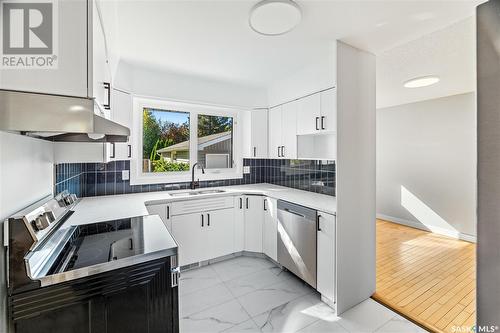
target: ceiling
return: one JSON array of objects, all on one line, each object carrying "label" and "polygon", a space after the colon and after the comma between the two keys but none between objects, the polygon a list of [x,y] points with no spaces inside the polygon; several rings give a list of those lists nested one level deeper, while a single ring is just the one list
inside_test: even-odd
[{"label": "ceiling", "polygon": [[[476,76],[475,71],[475,18],[471,18],[455,23],[445,28],[394,48],[382,53],[377,56],[377,108],[397,105],[468,92],[475,91]],[[431,86],[420,88],[404,88],[403,83],[409,79],[433,74],[440,77],[440,82]]]},{"label": "ceiling", "polygon": [[[303,11],[303,20],[297,28],[283,36],[262,36],[252,31],[248,24],[249,11],[258,1],[238,0],[195,0],[173,1],[129,0],[116,2],[118,40],[116,46],[122,59],[128,62],[172,72],[229,81],[260,87],[267,87],[280,78],[299,70],[317,59],[318,54],[324,51],[332,40],[341,39],[350,44],[383,56],[382,66],[398,80],[393,71],[404,65],[404,59],[391,65],[390,61],[398,54],[386,51],[425,35],[471,16],[480,0],[462,1],[407,1],[403,0],[373,1],[297,0]],[[383,79],[380,84],[383,89],[397,87]],[[408,59],[412,50],[398,53]],[[390,98],[384,97],[384,104]]]}]

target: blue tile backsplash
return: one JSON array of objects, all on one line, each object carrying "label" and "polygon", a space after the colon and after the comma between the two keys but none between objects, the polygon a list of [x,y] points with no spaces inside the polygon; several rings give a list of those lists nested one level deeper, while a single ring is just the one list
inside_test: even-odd
[{"label": "blue tile backsplash", "polygon": [[[324,160],[293,160],[271,159],[244,159],[244,166],[250,166],[250,174],[244,174],[243,178],[237,179],[210,181],[200,181],[200,187],[209,187],[263,183],[268,183],[319,193],[335,196],[335,162]],[[84,197],[157,191],[180,189],[189,189],[190,182],[142,185],[130,185],[130,180],[122,180],[122,170],[130,170],[130,161],[116,161],[108,163],[81,163],[59,164],[55,165],[55,194],[66,190],[80,197]]]}]

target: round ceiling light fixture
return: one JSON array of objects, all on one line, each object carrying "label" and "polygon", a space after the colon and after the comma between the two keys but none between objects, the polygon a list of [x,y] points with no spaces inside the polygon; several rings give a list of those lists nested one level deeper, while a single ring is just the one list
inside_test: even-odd
[{"label": "round ceiling light fixture", "polygon": [[293,0],[265,0],[256,4],[252,9],[250,13],[249,23],[251,28],[258,33],[268,36],[273,36],[285,34],[295,28],[301,22],[302,15],[300,7]]},{"label": "round ceiling light fixture", "polygon": [[420,77],[414,78],[404,82],[404,84],[403,84],[405,88],[417,88],[430,86],[439,82],[440,78],[436,76],[422,76],[424,77]]}]

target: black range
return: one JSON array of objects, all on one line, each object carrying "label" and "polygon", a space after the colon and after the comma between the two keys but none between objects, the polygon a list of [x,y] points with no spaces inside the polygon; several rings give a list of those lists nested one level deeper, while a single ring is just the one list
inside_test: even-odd
[{"label": "black range", "polygon": [[72,209],[78,202],[77,198],[66,193],[61,196],[39,202],[8,220],[9,242],[8,283],[10,322],[15,332],[165,332],[178,332],[178,288],[177,245],[158,215],[133,217],[71,226]]}]

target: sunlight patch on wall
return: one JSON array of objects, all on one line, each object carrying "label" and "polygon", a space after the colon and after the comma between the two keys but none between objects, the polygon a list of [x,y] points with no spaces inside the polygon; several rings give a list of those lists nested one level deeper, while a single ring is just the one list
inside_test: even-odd
[{"label": "sunlight patch on wall", "polygon": [[451,225],[428,206],[421,200],[402,185],[401,186],[401,205],[431,232],[439,232],[445,230],[449,231],[451,237],[459,237],[459,232]]}]

